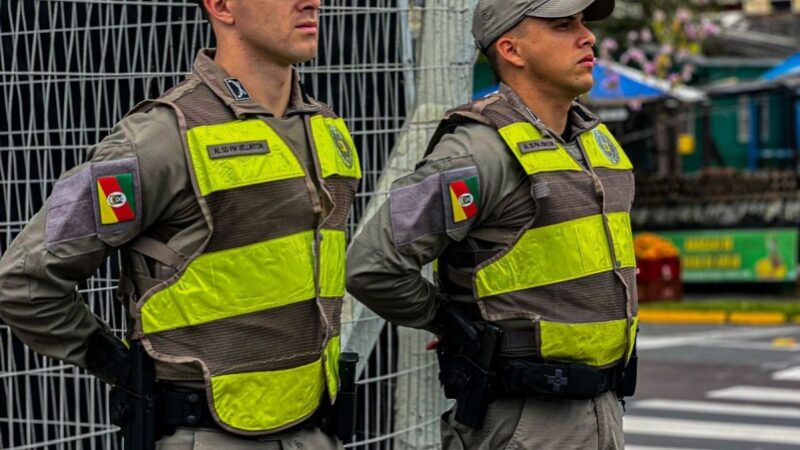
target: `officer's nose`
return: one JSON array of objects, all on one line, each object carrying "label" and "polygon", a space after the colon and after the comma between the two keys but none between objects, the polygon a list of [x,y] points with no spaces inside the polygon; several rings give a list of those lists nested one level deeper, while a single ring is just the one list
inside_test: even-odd
[{"label": "officer's nose", "polygon": [[588,27],[583,23],[580,24],[581,30],[581,36],[577,45],[581,48],[592,48],[596,43],[596,37]]},{"label": "officer's nose", "polygon": [[318,11],[321,7],[322,0],[301,0],[298,5],[298,9],[302,11],[307,11],[309,10]]}]

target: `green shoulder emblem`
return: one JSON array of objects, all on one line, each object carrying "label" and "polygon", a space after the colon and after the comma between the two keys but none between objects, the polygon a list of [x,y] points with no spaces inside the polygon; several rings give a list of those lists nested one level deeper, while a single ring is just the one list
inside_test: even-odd
[{"label": "green shoulder emblem", "polygon": [[333,124],[328,124],[328,129],[338,151],[339,156],[347,168],[352,168],[353,162],[353,150],[350,146],[345,138],[338,128]]}]

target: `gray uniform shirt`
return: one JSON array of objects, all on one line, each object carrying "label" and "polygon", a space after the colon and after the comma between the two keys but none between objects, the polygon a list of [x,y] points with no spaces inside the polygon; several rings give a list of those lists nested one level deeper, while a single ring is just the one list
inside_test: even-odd
[{"label": "gray uniform shirt", "polygon": [[[209,229],[194,193],[182,141],[182,130],[171,108],[157,107],[146,112],[134,113],[119,122],[104,140],[89,150],[87,161],[62,175],[44,206],[30,221],[0,258],[0,317],[21,340],[36,352],[86,368],[87,339],[93,332],[109,327],[90,311],[84,299],[76,290],[77,285],[93,275],[111,253],[143,233],[160,240],[180,255],[192,255],[208,237]],[[212,50],[203,50],[198,56],[191,75],[212,89],[238,118],[247,115],[260,117],[282,137],[309,173],[315,172],[302,118],[297,112],[317,107],[304,101],[296,74],[290,105],[284,117],[277,118],[240,91],[238,86],[230,87],[225,82],[231,77],[214,62]],[[135,220],[104,226],[99,219],[97,192],[92,187],[100,169],[107,171],[112,169],[137,174]],[[159,363],[157,368],[162,378],[202,379],[200,369],[171,367]],[[166,277],[152,272],[143,261],[134,261],[126,270],[157,279]]]},{"label": "gray uniform shirt", "polygon": [[[434,318],[440,299],[436,287],[421,275],[421,268],[442,255],[449,246],[468,238],[495,244],[496,248],[503,248],[513,243],[517,235],[534,217],[536,209],[529,178],[495,129],[478,123],[470,123],[458,126],[452,134],[445,135],[428,156],[419,164],[414,172],[393,184],[389,199],[354,239],[347,256],[347,288],[356,298],[385,319],[400,325],[418,328],[427,328]],[[576,103],[570,112],[571,140],[565,143],[558,134],[549,130],[527,111],[519,98],[506,86],[501,86],[501,90],[515,107],[539,127],[562,144],[585,165],[576,141],[578,134],[595,126],[600,120]],[[474,176],[478,178],[480,199],[477,214],[465,222],[454,222],[448,190],[450,182]]]}]

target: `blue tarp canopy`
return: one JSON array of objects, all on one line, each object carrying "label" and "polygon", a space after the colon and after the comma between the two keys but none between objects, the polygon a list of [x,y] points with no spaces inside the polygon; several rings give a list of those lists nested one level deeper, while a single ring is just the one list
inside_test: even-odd
[{"label": "blue tarp canopy", "polygon": [[[624,103],[636,100],[640,101],[653,100],[667,96],[674,97],[680,100],[689,102],[702,100],[705,96],[701,91],[685,86],[673,87],[665,80],[645,75],[644,73],[635,69],[611,62],[599,62],[594,69],[594,86],[587,96],[590,102],[607,103],[605,102]],[[476,92],[473,98],[479,98],[497,91],[497,85],[493,87]]]},{"label": "blue tarp canopy", "polygon": [[800,52],[798,52],[788,58],[763,74],[762,73],[761,79],[766,80],[772,80],[790,75],[800,75]]},{"label": "blue tarp canopy", "polygon": [[[617,101],[638,100],[662,97],[667,94],[665,91],[636,79],[628,74],[621,73],[617,70],[611,70],[602,64],[597,64],[593,73],[595,81],[594,85],[588,96],[590,100],[597,101]],[[615,77],[619,81],[614,81]]]}]

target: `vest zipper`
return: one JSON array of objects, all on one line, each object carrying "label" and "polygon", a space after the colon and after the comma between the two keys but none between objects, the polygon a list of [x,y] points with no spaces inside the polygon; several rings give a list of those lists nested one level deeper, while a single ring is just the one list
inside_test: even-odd
[{"label": "vest zipper", "polygon": [[579,136],[596,129],[596,127],[591,130],[584,131],[577,136],[575,140],[578,148],[581,152],[586,163],[584,170],[591,176],[597,193],[601,195],[602,203],[602,215],[605,232],[607,239],[614,273],[625,288],[626,310],[626,327],[625,331],[626,341],[624,358],[626,363],[628,362],[629,349],[631,345],[630,329],[632,324],[632,300],[630,294],[630,288],[624,278],[619,272],[621,268],[622,263],[618,258],[614,246],[614,242],[609,223],[606,205],[605,192],[601,180],[597,175]]},{"label": "vest zipper", "polygon": [[[314,232],[314,241],[312,249],[314,264],[315,300],[318,310],[318,314],[324,319],[324,337],[321,349],[321,360],[324,376],[324,381],[327,391],[328,381],[328,366],[326,349],[330,339],[332,331],[332,326],[321,304],[320,261],[321,249],[321,245],[323,238],[321,231],[332,210],[326,214],[324,208],[321,208],[318,217]],[[321,197],[320,193],[325,196],[328,203],[333,204],[332,196],[326,188],[324,179],[321,177],[322,171],[318,156],[316,143],[313,136],[310,119],[310,115],[304,115],[304,123],[307,139],[309,143],[311,157],[320,192],[315,193]],[[329,401],[333,404],[335,398],[328,392]]]}]

